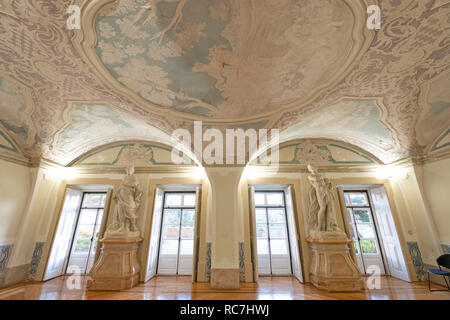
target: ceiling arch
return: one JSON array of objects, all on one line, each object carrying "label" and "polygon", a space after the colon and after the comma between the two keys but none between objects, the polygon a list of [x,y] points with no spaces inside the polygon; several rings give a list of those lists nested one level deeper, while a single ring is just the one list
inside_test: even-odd
[{"label": "ceiling arch", "polygon": [[172,155],[173,147],[152,141],[139,141],[134,140],[130,141],[119,141],[100,146],[92,149],[71,162],[68,166],[73,167],[95,168],[116,167],[126,167],[130,166],[139,167],[159,167],[188,166],[195,165],[195,161],[186,153],[180,154],[178,152],[175,160]]},{"label": "ceiling arch", "polygon": [[388,125],[386,121],[387,111],[379,99],[360,100],[356,99],[345,98],[322,109],[306,116],[299,122],[284,130],[280,134],[280,142],[303,138],[320,138],[335,139],[355,145],[357,145],[385,163],[389,163],[407,156],[407,152],[403,150],[397,139],[397,134],[395,129]]},{"label": "ceiling arch", "polygon": [[[358,146],[350,144],[345,142],[332,139],[319,139],[315,138],[307,139],[295,139],[283,142],[279,146],[274,148],[270,152],[278,151],[278,165],[303,165],[312,164],[322,166],[346,165],[355,166],[370,166],[384,164],[378,158]],[[258,157],[249,163],[252,165],[261,165],[268,164],[267,160],[272,160],[271,156],[269,152],[265,153],[260,152]]]},{"label": "ceiling arch", "polygon": [[171,136],[141,119],[105,103],[90,104],[80,103],[74,103],[67,111],[64,115],[64,124],[55,135],[50,146],[43,156],[65,166],[83,154],[94,148],[110,143],[123,140],[144,140],[157,142],[172,146],[176,145],[177,141]]}]

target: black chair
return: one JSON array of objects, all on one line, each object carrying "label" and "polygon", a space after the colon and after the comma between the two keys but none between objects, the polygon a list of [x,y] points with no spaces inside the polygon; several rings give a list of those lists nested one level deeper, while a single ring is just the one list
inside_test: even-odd
[{"label": "black chair", "polygon": [[[449,286],[450,278],[450,272],[448,272],[444,270],[442,270],[441,266],[445,268],[450,269],[450,254],[445,254],[436,259],[439,269],[429,269],[427,270],[429,290],[433,292],[436,291],[449,291],[450,289],[450,284]],[[440,275],[444,277],[445,282],[447,285],[448,289],[444,290],[431,290],[430,275],[431,274]],[[449,280],[446,279],[448,278]]]}]

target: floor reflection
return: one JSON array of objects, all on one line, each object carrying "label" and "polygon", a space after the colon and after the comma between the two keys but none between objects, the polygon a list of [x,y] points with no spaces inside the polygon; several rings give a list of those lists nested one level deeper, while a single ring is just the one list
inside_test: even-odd
[{"label": "floor reflection", "polygon": [[389,277],[382,277],[381,288],[350,293],[332,293],[320,290],[309,284],[302,284],[293,277],[259,277],[259,284],[251,283],[242,283],[240,290],[212,290],[208,283],[192,283],[190,276],[180,276],[176,277],[168,276],[156,277],[145,283],[139,285],[132,289],[116,292],[86,291],[87,277],[82,277],[79,288],[74,290],[70,277],[64,276],[45,282],[23,284],[0,291],[0,299],[66,300],[79,299],[113,300],[117,299],[126,300],[212,300],[220,299],[225,300],[309,300],[313,299],[342,300],[381,300],[404,299],[441,299],[450,300],[450,292],[429,292],[426,283],[410,283]]}]

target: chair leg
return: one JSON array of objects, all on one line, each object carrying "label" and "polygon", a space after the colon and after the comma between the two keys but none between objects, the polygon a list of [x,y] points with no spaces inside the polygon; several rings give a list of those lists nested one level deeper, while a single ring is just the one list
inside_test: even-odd
[{"label": "chair leg", "polygon": [[[445,281],[448,288],[447,292],[448,291],[450,291],[450,283],[449,285],[450,279],[450,277],[443,276]],[[449,281],[448,280],[447,282],[447,278],[449,278]]]},{"label": "chair leg", "polygon": [[427,273],[428,279],[428,284],[430,293],[431,292],[435,292],[450,291],[450,287],[448,282],[447,281],[446,276],[443,276],[445,281],[448,288],[449,289],[436,289],[432,290],[431,288],[430,273]]}]

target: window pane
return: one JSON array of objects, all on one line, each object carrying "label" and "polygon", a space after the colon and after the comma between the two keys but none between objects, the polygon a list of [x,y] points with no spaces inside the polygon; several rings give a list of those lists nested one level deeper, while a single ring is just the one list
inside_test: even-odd
[{"label": "window pane", "polygon": [[270,223],[284,223],[284,219],[285,213],[283,209],[268,209],[269,224]]},{"label": "window pane", "polygon": [[92,235],[93,235],[94,225],[80,225],[78,229],[77,239],[82,238],[91,239]]},{"label": "window pane", "polygon": [[82,209],[80,212],[80,219],[79,224],[95,224],[97,216],[97,209]]},{"label": "window pane", "polygon": [[193,239],[194,237],[194,227],[182,227],[181,230],[181,238],[184,239]]},{"label": "window pane", "polygon": [[270,243],[271,254],[274,255],[284,255],[288,253],[287,241],[285,240],[271,240]]},{"label": "window pane", "polygon": [[368,238],[372,239],[375,238],[375,235],[372,224],[368,223],[364,223],[366,224],[357,224],[357,228],[359,233],[359,237],[362,238]]},{"label": "window pane", "polygon": [[268,237],[267,228],[267,224],[265,223],[263,224],[256,224],[256,230],[257,238],[266,238]]},{"label": "window pane", "polygon": [[258,239],[257,240],[257,254],[261,254],[265,255],[269,254],[268,244],[268,240]]},{"label": "window pane", "polygon": [[181,210],[177,209],[165,209],[164,212],[164,224],[173,225],[178,225],[180,224],[180,220]]},{"label": "window pane", "polygon": [[254,196],[255,204],[256,206],[261,205],[265,205],[265,198],[264,193],[259,192],[255,192]]},{"label": "window pane", "polygon": [[286,237],[284,224],[270,224],[269,228],[270,232],[270,238],[273,239],[285,239]]},{"label": "window pane", "polygon": [[371,221],[370,217],[370,213],[369,209],[353,209],[354,215],[357,223],[370,223]]},{"label": "window pane", "polygon": [[186,206],[190,206],[194,207],[195,206],[195,202],[196,196],[195,194],[185,194],[183,198],[183,205]]},{"label": "window pane", "polygon": [[283,193],[267,193],[267,204],[270,206],[279,206],[283,205]]},{"label": "window pane", "polygon": [[178,239],[179,237],[179,225],[166,225],[163,227],[163,231],[162,233],[163,239]]},{"label": "window pane", "polygon": [[105,202],[106,198],[106,193],[86,193],[83,201],[82,207],[104,207]]},{"label": "window pane", "polygon": [[354,205],[368,205],[367,199],[365,193],[348,193],[350,198],[351,204]]},{"label": "window pane", "polygon": [[178,240],[164,240],[162,241],[161,242],[161,254],[166,255],[176,255],[178,252]]},{"label": "window pane", "polygon": [[264,209],[257,209],[255,210],[256,218],[256,223],[267,223],[266,216],[266,210]]},{"label": "window pane", "polygon": [[350,205],[350,202],[348,193],[345,193],[344,196],[346,205]]},{"label": "window pane", "polygon": [[194,210],[188,209],[190,210],[183,210],[182,225],[185,226],[194,226],[195,218],[195,210]]},{"label": "window pane", "polygon": [[180,255],[193,255],[193,240],[181,240],[180,247]]},{"label": "window pane", "polygon": [[181,206],[182,202],[182,194],[166,194],[166,199],[165,206]]},{"label": "window pane", "polygon": [[77,253],[85,253],[87,254],[89,252],[91,241],[90,239],[78,239],[75,244],[74,251]]},{"label": "window pane", "polygon": [[353,244],[355,252],[355,254],[359,255],[357,254],[359,254],[359,250],[358,245],[356,240],[353,240]]},{"label": "window pane", "polygon": [[375,240],[361,240],[360,243],[363,254],[376,254],[377,252],[377,250]]}]

